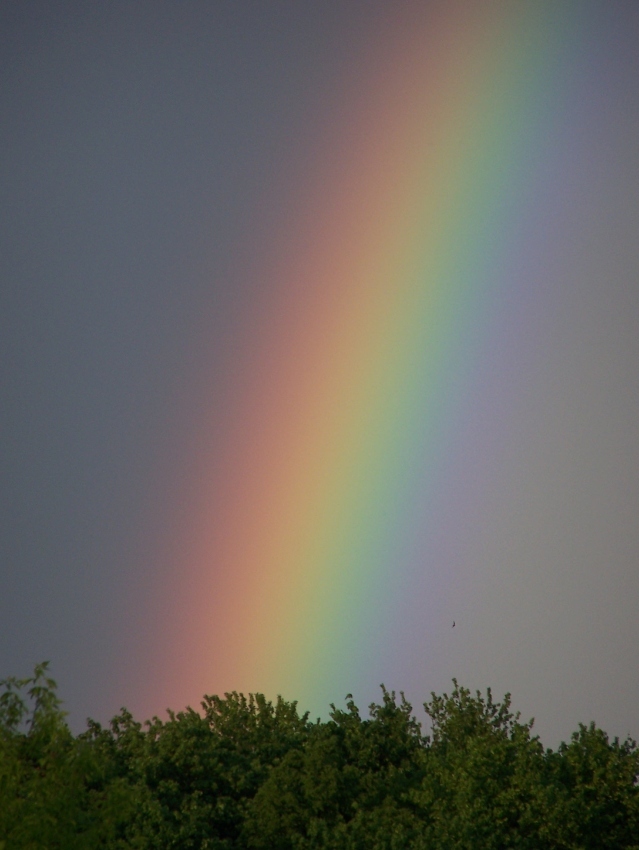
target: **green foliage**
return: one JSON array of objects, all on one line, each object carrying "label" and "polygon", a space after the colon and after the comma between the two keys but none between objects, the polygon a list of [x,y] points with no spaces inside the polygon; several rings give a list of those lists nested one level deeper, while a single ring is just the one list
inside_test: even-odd
[{"label": "green foliage", "polygon": [[92,814],[92,803],[89,784],[94,771],[94,754],[82,741],[73,737],[68,728],[56,692],[56,682],[47,675],[48,664],[44,663],[36,666],[32,677],[20,680],[13,678],[0,681],[4,691],[0,697],[0,838],[8,847],[54,850],[71,850],[92,846],[99,824]]},{"label": "green foliage", "polygon": [[143,727],[124,711],[112,721],[110,734],[104,743],[111,751],[120,783],[128,783],[128,798],[134,802],[127,821],[118,825],[116,836],[122,847],[167,848],[197,847],[203,850],[235,847],[239,838],[248,802],[253,797],[273,766],[287,753],[299,746],[307,732],[307,716],[298,716],[296,704],[279,699],[274,706],[261,695],[246,697],[232,692],[224,698],[205,697],[202,716],[190,708],[177,714],[170,712],[168,722],[155,718]]},{"label": "green foliage", "polygon": [[636,743],[631,738],[622,743],[616,738],[611,743],[604,732],[592,723],[588,726],[580,724],[578,731],[573,733],[570,743],[562,743],[557,753],[548,753],[548,784],[554,793],[551,820],[553,834],[557,836],[557,846],[564,848],[579,848],[585,850],[604,850],[616,848],[639,848],[639,795],[637,785],[639,770],[639,756]]},{"label": "green foliage", "polygon": [[530,735],[532,723],[520,723],[519,716],[511,714],[509,693],[501,702],[494,703],[489,688],[485,699],[478,691],[475,696],[455,681],[452,695],[433,696],[424,707],[432,722],[432,744],[427,753],[428,768],[416,798],[429,823],[426,833],[429,847],[455,850],[464,848],[539,848],[539,826],[543,818],[543,802],[537,793],[542,785],[544,754],[538,740]]},{"label": "green foliage", "polygon": [[419,725],[411,715],[412,708],[402,695],[398,705],[394,694],[383,689],[383,703],[370,705],[370,718],[363,721],[352,699],[348,700],[346,712],[332,706],[331,721],[313,727],[304,748],[288,754],[281,764],[275,767],[257,794],[248,815],[246,829],[248,847],[256,848],[393,848],[410,846],[419,829],[415,807],[410,798],[410,791],[417,787],[423,771],[421,756],[423,745]]},{"label": "green foliage", "polygon": [[405,850],[505,850],[512,847],[522,850],[639,850],[639,755],[634,741],[611,740],[593,724],[581,727],[556,751],[544,750],[529,724],[510,711],[510,695],[495,703],[490,690],[473,694],[453,681],[453,693],[433,696],[424,706],[431,721],[430,735],[423,735],[406,699],[382,688],[382,702],[372,704],[365,719],[349,695],[344,710],[333,707],[328,721],[312,723],[281,697],[273,704],[260,695],[205,696],[199,713],[191,709],[140,724],[124,708],[106,728],[92,721],[78,737],[71,734],[46,664],[40,664],[27,679],[8,678],[0,682],[0,850],[266,850]]}]

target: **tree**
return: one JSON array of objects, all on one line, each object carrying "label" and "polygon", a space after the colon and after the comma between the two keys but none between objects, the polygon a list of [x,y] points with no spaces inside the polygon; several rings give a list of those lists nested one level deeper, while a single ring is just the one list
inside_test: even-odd
[{"label": "tree", "polygon": [[410,798],[410,790],[418,784],[421,774],[419,755],[422,743],[419,725],[411,714],[412,708],[402,695],[399,705],[394,694],[383,689],[383,702],[370,705],[370,719],[363,720],[352,698],[348,698],[346,712],[332,707],[331,720],[313,727],[304,747],[287,754],[280,764],[275,766],[250,805],[245,830],[248,846],[252,848],[370,848],[397,848],[411,846],[419,827],[415,817],[415,807]]},{"label": "tree", "polygon": [[220,850],[237,846],[248,804],[266,778],[271,767],[301,744],[307,732],[307,716],[298,716],[296,704],[279,699],[274,706],[261,695],[245,696],[233,692],[222,697],[204,697],[202,716],[192,709],[177,713],[170,712],[166,723],[155,717],[142,728],[126,711],[113,720],[111,726],[112,743],[118,763],[118,775],[128,782],[136,804],[129,821],[119,829],[126,846],[162,849],[196,847],[202,850]]},{"label": "tree", "polygon": [[0,850],[312,850],[507,850],[639,850],[639,754],[634,740],[612,741],[596,725],[582,726],[556,752],[544,750],[528,724],[510,711],[510,694],[500,702],[458,686],[424,704],[431,721],[431,734],[424,736],[408,702],[382,687],[382,702],[372,704],[365,720],[349,694],[345,710],[333,707],[328,722],[309,723],[307,715],[299,716],[296,703],[278,699],[274,705],[261,695],[205,696],[200,713],[190,709],[141,724],[124,708],[106,728],[90,720],[86,732],[72,736],[46,664],[40,664],[29,678],[0,681]]},{"label": "tree", "polygon": [[639,848],[639,789],[637,782],[639,771],[639,755],[635,741],[629,738],[620,743],[617,737],[611,743],[605,732],[592,723],[588,726],[581,723],[568,744],[562,743],[556,753],[548,752],[548,766],[546,786],[552,799],[550,833],[557,848],[592,850],[616,850],[620,848]]},{"label": "tree", "polygon": [[71,850],[94,847],[98,825],[87,788],[87,780],[93,772],[92,752],[84,743],[75,739],[68,728],[56,690],[56,683],[47,673],[48,663],[36,665],[33,677],[22,679],[10,678],[0,681],[4,690],[0,697],[0,838],[10,847],[49,850]]},{"label": "tree", "polygon": [[431,701],[424,706],[432,724],[432,742],[425,755],[426,764],[420,789],[414,796],[424,817],[426,846],[451,850],[496,850],[510,847],[539,849],[539,826],[544,816],[543,801],[540,795],[544,763],[543,749],[537,738],[530,735],[533,722],[521,723],[518,715],[510,711],[511,697],[507,693],[502,702],[494,702],[489,688],[485,698],[478,690],[474,696],[454,680],[454,691],[439,697],[433,693]]}]

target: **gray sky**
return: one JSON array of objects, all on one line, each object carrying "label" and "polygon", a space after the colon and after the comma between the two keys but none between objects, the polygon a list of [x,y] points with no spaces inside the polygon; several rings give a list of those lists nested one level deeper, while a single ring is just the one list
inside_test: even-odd
[{"label": "gray sky", "polygon": [[[21,0],[0,6],[0,497],[0,675],[24,675],[40,660],[49,659],[76,728],[87,714],[105,720],[124,703],[136,708],[138,645],[163,629],[162,616],[149,602],[166,566],[150,556],[176,509],[170,495],[189,475],[189,443],[212,398],[224,399],[237,355],[235,329],[259,298],[260,278],[248,273],[266,248],[271,225],[305,175],[345,79],[366,89],[365,62],[372,38],[396,13],[392,2],[113,2],[102,4]],[[456,618],[456,645],[431,645],[432,665],[425,692],[407,688],[415,702],[449,686],[451,674],[470,686],[513,692],[515,706],[534,716],[549,746],[591,717],[613,734],[639,736],[638,618],[639,563],[639,16],[632,4],[606,3],[597,8],[601,27],[581,91],[592,100],[574,102],[574,135],[563,152],[566,207],[555,210],[557,256],[546,258],[552,279],[545,298],[511,308],[513,320],[487,345],[484,366],[487,392],[458,450],[464,477],[449,480],[441,498],[474,506],[469,524],[456,539],[460,567],[452,583],[442,575],[442,619]],[[405,624],[408,663],[418,663],[413,647],[410,617]],[[517,310],[524,310],[528,339],[517,339]]]}]

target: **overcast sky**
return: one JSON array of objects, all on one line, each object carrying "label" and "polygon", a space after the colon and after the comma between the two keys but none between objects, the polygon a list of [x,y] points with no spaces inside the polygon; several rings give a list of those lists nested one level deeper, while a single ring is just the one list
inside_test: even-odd
[{"label": "overcast sky", "polygon": [[[148,606],[163,566],[151,556],[176,507],[169,494],[188,477],[190,440],[202,417],[233,378],[234,330],[257,303],[261,281],[252,270],[269,240],[269,227],[305,176],[345,79],[364,88],[371,39],[396,15],[396,1],[292,2],[74,2],[10,0],[0,7],[0,677],[26,674],[37,661],[49,659],[76,729],[88,714],[104,721],[123,704],[161,711],[135,700],[136,647],[162,626]],[[433,645],[433,675],[415,701],[448,685],[452,674],[474,687],[510,690],[525,716],[534,715],[549,746],[592,717],[613,734],[639,736],[639,54],[639,14],[632,3],[583,4],[602,13],[584,102],[575,104],[574,166],[565,173],[573,207],[566,212],[560,289],[534,306],[526,321],[539,330],[535,351],[520,355],[529,379],[524,390],[502,399],[512,426],[495,462],[473,455],[475,430],[488,434],[501,412],[487,406],[467,429],[468,478],[447,483],[446,498],[483,505],[456,545],[474,547],[446,595],[445,616],[472,623],[472,639],[451,649]],[[508,369],[498,353],[514,326],[486,354],[486,368]]]}]

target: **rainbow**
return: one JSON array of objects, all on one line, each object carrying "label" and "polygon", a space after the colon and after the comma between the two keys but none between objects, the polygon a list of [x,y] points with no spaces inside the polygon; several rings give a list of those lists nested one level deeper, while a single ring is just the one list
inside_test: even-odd
[{"label": "rainbow", "polygon": [[212,438],[203,419],[192,457],[201,474],[171,547],[172,575],[166,589],[172,650],[163,660],[164,675],[188,698],[235,689],[286,695],[319,712],[346,692],[390,681],[408,642],[415,641],[411,657],[428,656],[428,629],[411,633],[412,625],[446,599],[433,580],[439,501],[456,466],[457,423],[468,421],[484,346],[503,318],[539,193],[552,159],[553,135],[561,131],[561,110],[569,91],[575,20],[570,4],[550,2],[447,2],[403,7],[372,40],[365,86],[345,79],[343,93],[305,176],[291,194],[291,210],[272,225],[270,249],[250,273],[260,276],[263,298],[236,333],[238,353],[229,368],[228,393],[210,401],[223,425]]}]

